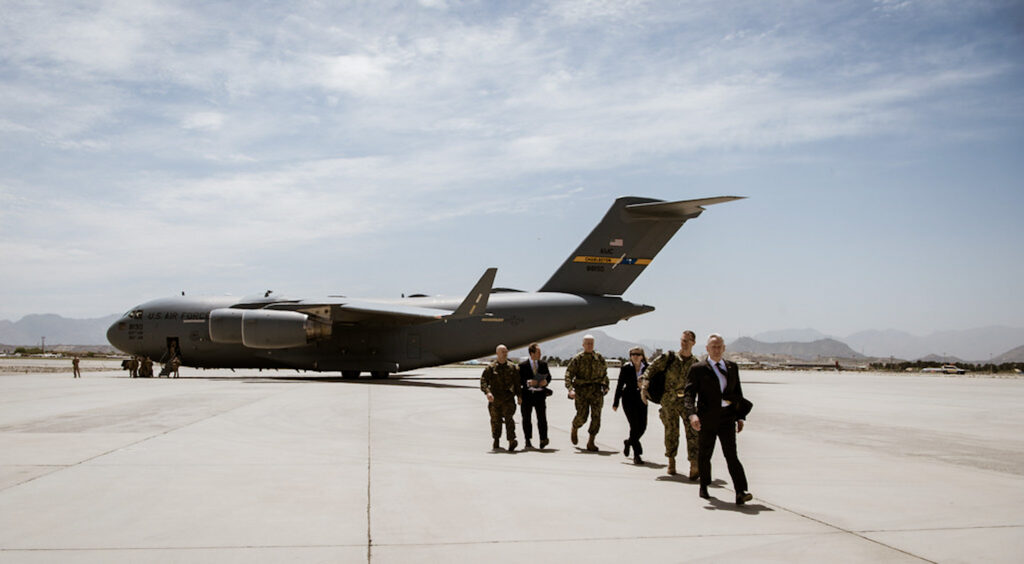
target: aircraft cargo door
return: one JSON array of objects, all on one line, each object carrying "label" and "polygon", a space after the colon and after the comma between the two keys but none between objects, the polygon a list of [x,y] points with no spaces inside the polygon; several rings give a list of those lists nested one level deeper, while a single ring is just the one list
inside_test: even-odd
[{"label": "aircraft cargo door", "polygon": [[416,360],[420,359],[421,353],[421,341],[418,333],[408,333],[407,340],[407,358],[411,360]]}]

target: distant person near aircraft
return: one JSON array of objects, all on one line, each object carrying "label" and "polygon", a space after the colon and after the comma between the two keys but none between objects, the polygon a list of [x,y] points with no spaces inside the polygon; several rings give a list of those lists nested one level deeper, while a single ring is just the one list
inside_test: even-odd
[{"label": "distant person near aircraft", "polygon": [[617,409],[621,400],[624,412],[629,425],[629,436],[624,441],[623,455],[628,457],[632,448],[634,465],[644,464],[641,456],[643,451],[640,439],[647,428],[648,409],[647,405],[643,400],[639,386],[639,379],[648,365],[643,347],[637,346],[630,349],[629,354],[629,362],[622,365],[618,378],[613,403],[613,411]]},{"label": "distant person near aircraft", "polygon": [[77,355],[72,358],[73,378],[81,378],[80,367],[80,360]]},{"label": "distant person near aircraft", "polygon": [[532,412],[536,411],[538,432],[540,441],[539,445],[542,450],[549,444],[548,433],[548,424],[546,414],[546,398],[553,393],[548,386],[551,380],[548,364],[541,360],[541,350],[538,343],[531,343],[528,348],[529,358],[519,364],[522,400],[521,408],[523,431],[525,442],[525,448],[534,448],[531,442],[532,436]]},{"label": "distant person near aircraft", "polygon": [[568,391],[568,397],[575,402],[576,414],[572,421],[570,438],[574,445],[578,444],[578,430],[587,420],[589,415],[590,423],[588,430],[589,438],[585,449],[592,452],[598,451],[595,441],[601,425],[601,410],[603,406],[603,399],[609,389],[609,380],[607,376],[607,367],[605,358],[594,350],[595,342],[593,335],[587,334],[582,340],[583,351],[577,354],[569,361],[565,375],[565,384]]},{"label": "distant person near aircraft", "polygon": [[504,345],[499,345],[496,349],[496,360],[490,363],[483,371],[480,381],[480,389],[487,396],[493,442],[492,450],[500,450],[501,425],[504,424],[508,441],[508,451],[513,452],[518,444],[516,440],[514,416],[517,403],[522,403],[519,371],[516,366],[508,361],[508,348]]}]

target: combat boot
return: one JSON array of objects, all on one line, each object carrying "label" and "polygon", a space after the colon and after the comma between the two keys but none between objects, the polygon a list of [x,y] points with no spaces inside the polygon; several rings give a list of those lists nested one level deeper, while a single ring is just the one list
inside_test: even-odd
[{"label": "combat boot", "polygon": [[498,450],[500,449],[499,438],[494,438],[492,446],[492,450]]},{"label": "combat boot", "polygon": [[596,452],[599,450],[595,443],[596,434],[590,434],[588,442],[586,446],[586,451]]},{"label": "combat boot", "polygon": [[578,443],[578,429],[575,425],[571,429],[571,433],[570,438],[573,445],[579,444]]},{"label": "combat boot", "polygon": [[513,439],[509,441],[508,451],[513,453],[518,445],[517,439]]},{"label": "combat boot", "polygon": [[699,469],[697,461],[690,461],[690,465],[689,478],[690,481],[696,481],[699,477]]},{"label": "combat boot", "polygon": [[677,475],[676,468],[676,464],[675,457],[668,457],[668,461],[667,474],[672,475]]}]

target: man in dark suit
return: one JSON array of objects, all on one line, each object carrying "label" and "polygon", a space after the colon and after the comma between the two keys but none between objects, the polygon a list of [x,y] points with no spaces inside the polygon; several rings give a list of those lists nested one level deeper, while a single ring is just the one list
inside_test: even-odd
[{"label": "man in dark suit", "polygon": [[750,405],[744,400],[739,377],[738,366],[733,362],[724,360],[725,344],[722,335],[710,334],[707,343],[708,358],[690,368],[684,392],[684,409],[691,426],[698,431],[700,489],[699,496],[706,499],[710,498],[707,488],[711,481],[711,459],[715,446],[716,439],[721,442],[723,452],[736,493],[736,504],[741,505],[752,499],[743,467],[737,456],[736,434],[743,430],[745,414],[740,405]]},{"label": "man in dark suit", "polygon": [[524,435],[526,443],[526,448],[534,448],[531,442],[533,429],[531,412],[536,411],[541,450],[549,444],[548,435],[548,427],[546,415],[546,397],[551,394],[548,388],[551,378],[547,362],[540,360],[541,350],[537,343],[531,343],[528,348],[529,359],[520,363],[519,367],[522,390],[522,400],[521,409]]}]

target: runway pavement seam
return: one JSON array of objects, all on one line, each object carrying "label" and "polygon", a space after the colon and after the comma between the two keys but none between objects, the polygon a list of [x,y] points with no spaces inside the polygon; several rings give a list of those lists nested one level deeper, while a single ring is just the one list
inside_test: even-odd
[{"label": "runway pavement seam", "polygon": [[[861,532],[843,528],[839,526],[786,507],[768,502],[759,498],[755,498],[764,505],[773,508],[795,515],[822,525],[867,541],[919,560],[933,564],[938,564],[937,562],[912,553],[907,551],[861,534]],[[879,532],[888,532],[886,531],[876,531]]]},{"label": "runway pavement seam", "polygon": [[372,387],[367,387],[367,475],[367,488],[366,492],[367,500],[366,512],[367,528],[367,562],[372,562],[372,550],[373,546],[372,533],[372,437]]},{"label": "runway pavement seam", "polygon": [[797,535],[804,536],[841,535],[839,531],[822,533],[792,532],[715,534],[717,533],[701,534],[660,535],[626,536],[586,537],[549,539],[540,539],[536,538],[522,539],[463,541],[424,543],[379,543],[375,546],[381,548],[399,548],[424,547],[491,545],[510,544],[545,544],[606,541],[611,542],[653,540],[676,540],[710,538],[739,538],[762,537],[787,537]]},{"label": "runway pavement seam", "polygon": [[164,546],[142,547],[70,547],[48,548],[6,548],[0,547],[0,553],[9,552],[82,552],[115,551],[186,551],[209,550],[251,550],[274,549],[295,549],[306,548],[310,549],[341,548],[351,548],[361,546],[360,544],[301,544],[297,545],[233,545],[211,546]]},{"label": "runway pavement seam", "polygon": [[912,528],[900,529],[896,528],[890,529],[869,529],[857,531],[861,533],[891,533],[914,532],[952,531],[971,530],[986,530],[1005,529],[1024,528],[1024,525],[982,525],[978,526],[946,527],[916,528]]}]

